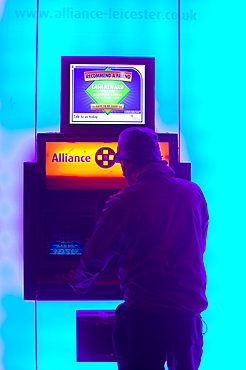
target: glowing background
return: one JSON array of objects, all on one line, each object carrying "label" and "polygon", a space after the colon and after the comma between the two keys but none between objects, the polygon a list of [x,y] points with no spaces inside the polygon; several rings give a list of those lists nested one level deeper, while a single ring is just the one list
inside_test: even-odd
[{"label": "glowing background", "polygon": [[[35,132],[34,117],[37,112],[37,128],[39,132],[59,131],[59,111],[60,55],[97,55],[156,56],[156,108],[157,130],[161,132],[177,132],[178,110],[177,71],[177,4],[172,0],[154,2],[134,0],[117,3],[110,1],[95,1],[87,5],[79,1],[56,1],[40,0],[38,64],[38,104],[35,112],[36,23],[35,18],[36,0],[0,0],[0,15],[2,19],[0,27],[1,115],[0,141],[1,145],[0,168],[0,245],[0,293],[1,297],[0,318],[1,329],[0,350],[0,370],[30,370],[35,368],[34,343],[34,302],[23,302],[22,295],[22,162],[34,160]],[[242,369],[244,362],[245,323],[242,314],[245,304],[245,188],[244,184],[245,110],[245,21],[244,17],[246,6],[244,0],[235,0],[232,5],[221,0],[213,1],[181,1],[181,158],[192,162],[192,177],[203,189],[207,198],[211,217],[206,262],[209,279],[208,289],[209,309],[203,315],[210,329],[206,335],[202,370],[217,370],[231,367]],[[117,303],[38,302],[38,334],[39,370],[97,369],[99,364],[75,364],[75,309],[114,308]],[[90,13],[90,18],[73,18],[66,8],[81,10],[81,6]],[[96,11],[109,14],[109,8],[120,13],[101,18],[92,18]],[[135,13],[123,13],[129,11],[145,11],[143,19],[136,19]],[[116,364],[100,364],[100,369],[116,369]],[[157,19],[158,12],[165,16],[165,20]],[[123,14],[125,19],[119,18]]]}]

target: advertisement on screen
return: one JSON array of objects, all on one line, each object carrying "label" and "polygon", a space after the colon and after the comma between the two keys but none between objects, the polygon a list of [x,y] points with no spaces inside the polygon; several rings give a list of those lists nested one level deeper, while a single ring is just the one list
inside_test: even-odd
[{"label": "advertisement on screen", "polygon": [[145,125],[145,65],[129,65],[83,64],[70,64],[70,124],[127,124],[137,123]]}]

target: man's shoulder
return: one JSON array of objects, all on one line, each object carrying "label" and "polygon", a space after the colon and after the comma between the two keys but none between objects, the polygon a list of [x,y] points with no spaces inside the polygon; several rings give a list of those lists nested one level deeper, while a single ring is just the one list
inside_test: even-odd
[{"label": "man's shoulder", "polygon": [[198,184],[189,180],[179,178],[175,177],[173,177],[172,180],[180,189],[184,189],[184,190],[193,192],[202,193],[202,191]]},{"label": "man's shoulder", "polygon": [[180,201],[188,202],[193,204],[195,205],[200,203],[200,205],[206,205],[206,200],[203,192],[198,184],[194,182],[184,179],[173,177],[169,179],[169,189],[169,193],[172,195],[176,195],[174,196],[179,197]]},{"label": "man's shoulder", "polygon": [[197,183],[187,180],[183,179],[175,178],[175,182],[177,183],[180,188],[180,192],[182,195],[183,199],[184,199],[188,200],[194,204],[198,204],[199,202],[201,206],[207,208],[207,203],[203,192],[199,185]]},{"label": "man's shoulder", "polygon": [[109,197],[111,198],[108,199],[115,201],[122,201],[130,199],[134,197],[139,193],[140,187],[138,184],[133,184],[135,185],[127,186],[127,187],[122,189],[117,193]]},{"label": "man's shoulder", "polygon": [[117,193],[110,196],[107,201],[105,207],[106,209],[110,207],[119,207],[123,206],[124,208],[127,204],[131,204],[138,198],[139,192],[139,186],[137,185],[133,185],[122,189]]}]

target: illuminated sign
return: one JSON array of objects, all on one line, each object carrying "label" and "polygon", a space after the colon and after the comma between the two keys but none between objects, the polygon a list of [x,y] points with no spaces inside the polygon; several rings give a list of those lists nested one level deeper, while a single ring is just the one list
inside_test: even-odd
[{"label": "illuminated sign", "polygon": [[[89,189],[119,189],[127,186],[127,183],[122,174],[121,164],[114,162],[114,156],[117,150],[117,142],[104,143],[102,142],[46,142],[46,182],[47,188],[76,189],[76,188]],[[169,144],[161,141],[160,146],[163,158],[169,162]]]}]

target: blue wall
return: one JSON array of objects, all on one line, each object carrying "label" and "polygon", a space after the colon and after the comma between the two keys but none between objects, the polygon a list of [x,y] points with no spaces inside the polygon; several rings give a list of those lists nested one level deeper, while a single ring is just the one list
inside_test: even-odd
[{"label": "blue wall", "polygon": [[[0,2],[0,43],[1,99],[0,154],[0,294],[1,298],[0,315],[1,334],[0,341],[0,370],[30,370],[35,368],[34,325],[34,303],[22,301],[22,162],[35,159],[35,132],[59,131],[59,111],[60,55],[95,55],[156,56],[156,124],[158,132],[178,132],[177,49],[177,3],[171,0],[150,2],[143,0],[124,1],[119,4],[112,1],[95,1],[88,4],[75,0],[39,1],[38,45],[36,38],[36,0],[7,0]],[[186,0],[181,2],[181,160],[192,162],[192,177],[203,189],[208,201],[211,220],[205,259],[208,273],[208,288],[209,308],[203,315],[209,327],[205,342],[202,370],[217,370],[226,367],[242,368],[244,361],[243,348],[245,325],[240,315],[245,304],[244,291],[245,235],[244,230],[246,200],[244,188],[245,90],[244,16],[246,8],[244,1],[235,0],[232,5],[221,0],[213,1]],[[116,302],[95,303],[89,302],[38,302],[38,331],[39,370],[96,369],[99,365],[75,363],[75,309],[115,308]],[[35,111],[35,90],[36,46],[38,46],[38,103]],[[99,368],[116,369],[116,365],[112,363]],[[35,129],[35,112],[37,117]]]}]

